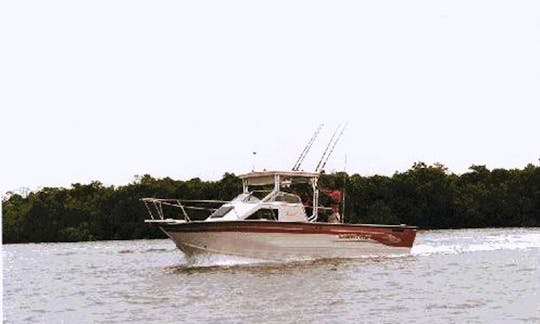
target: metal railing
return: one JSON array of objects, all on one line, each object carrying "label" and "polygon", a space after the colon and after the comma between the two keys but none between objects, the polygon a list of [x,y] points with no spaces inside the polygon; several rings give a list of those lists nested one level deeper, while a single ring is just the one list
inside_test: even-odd
[{"label": "metal railing", "polygon": [[218,209],[214,208],[204,207],[198,206],[186,205],[186,203],[192,203],[221,204],[228,203],[228,201],[216,200],[196,200],[174,199],[148,198],[142,198],[141,201],[143,201],[148,212],[150,216],[153,220],[162,220],[169,219],[165,214],[162,206],[168,206],[178,208],[181,210],[181,215],[186,222],[190,222],[192,221],[189,215],[186,210],[202,210],[207,211],[211,213]]},{"label": "metal railing", "polygon": [[[166,213],[163,206],[167,206],[180,209],[180,218],[187,222],[193,222],[187,211],[190,210],[207,211],[209,216],[219,208],[206,207],[189,205],[186,204],[221,204],[230,203],[230,201],[218,200],[198,200],[176,199],[146,198],[139,199],[144,202],[146,208],[151,218],[148,222],[159,222],[166,221],[173,222],[178,220],[174,218],[167,217]],[[279,192],[273,192],[258,202],[256,204],[262,207],[272,207],[273,199],[281,193]],[[308,221],[311,222],[317,221],[317,215],[314,214],[308,217]],[[317,210],[328,211],[333,210],[330,207],[318,206]],[[313,206],[307,205],[303,205],[304,208],[313,208]]]}]

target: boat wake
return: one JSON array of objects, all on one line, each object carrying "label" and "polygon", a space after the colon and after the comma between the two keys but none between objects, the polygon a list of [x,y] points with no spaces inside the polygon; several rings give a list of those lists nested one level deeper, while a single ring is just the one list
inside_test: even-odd
[{"label": "boat wake", "polygon": [[193,256],[187,257],[185,266],[194,267],[211,267],[220,266],[224,267],[228,266],[249,265],[254,264],[271,263],[271,261],[260,259],[256,259],[244,257],[230,255],[220,254],[200,254]]},{"label": "boat wake", "polygon": [[451,234],[447,231],[437,233],[436,231],[432,232],[419,233],[418,240],[411,250],[411,254],[415,256],[421,256],[437,254],[459,254],[477,252],[485,252],[499,250],[515,250],[536,249],[540,248],[540,230],[517,230],[509,234],[498,230],[493,230],[491,233],[479,232],[475,230],[463,230],[461,231],[456,231]]},{"label": "boat wake", "polygon": [[202,255],[198,255],[186,257],[181,264],[174,265],[167,268],[170,271],[174,273],[181,273],[186,274],[205,272],[221,271],[225,269],[248,268],[280,264],[279,262],[257,259],[221,254],[206,254]]},{"label": "boat wake", "polygon": [[402,253],[398,254],[372,255],[366,255],[361,257],[349,258],[291,258],[280,260],[269,260],[249,258],[222,254],[211,254],[191,256],[184,259],[184,263],[171,267],[174,272],[190,272],[194,270],[206,270],[211,271],[220,268],[244,268],[261,267],[268,268],[276,267],[281,268],[284,266],[295,266],[308,264],[312,265],[319,264],[336,263],[346,262],[352,260],[381,260],[408,257],[412,255],[407,253]]}]

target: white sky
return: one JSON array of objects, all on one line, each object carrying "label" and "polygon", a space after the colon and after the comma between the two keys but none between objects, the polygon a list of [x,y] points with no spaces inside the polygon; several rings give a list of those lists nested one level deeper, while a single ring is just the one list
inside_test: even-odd
[{"label": "white sky", "polygon": [[305,170],[313,169],[332,132],[340,121],[349,121],[349,127],[328,164],[327,170],[343,170],[345,153],[348,160],[347,171],[368,175],[407,170],[415,161],[442,162],[453,172],[464,173],[471,164],[485,164],[489,167],[521,168],[540,159],[540,1],[442,1],[276,0],[268,1],[248,0],[192,1],[88,0],[12,1],[0,3],[0,192],[21,187],[60,186],[96,180],[118,185],[132,181],[134,175],[147,173],[158,177],[219,179],[224,172],[242,173],[251,170],[252,152],[257,150],[256,169],[289,169],[320,122],[328,125],[306,161]]}]

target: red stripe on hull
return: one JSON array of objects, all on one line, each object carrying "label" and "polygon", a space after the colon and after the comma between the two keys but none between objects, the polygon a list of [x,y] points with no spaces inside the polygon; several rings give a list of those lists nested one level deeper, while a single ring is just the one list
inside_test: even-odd
[{"label": "red stripe on hull", "polygon": [[408,226],[376,225],[339,224],[321,223],[278,222],[261,221],[219,221],[215,222],[194,222],[179,224],[160,224],[159,226],[164,230],[168,232],[237,232],[260,233],[311,234],[317,234],[336,235],[338,239],[349,240],[372,240],[389,246],[404,247],[412,247],[416,234],[416,228]]}]

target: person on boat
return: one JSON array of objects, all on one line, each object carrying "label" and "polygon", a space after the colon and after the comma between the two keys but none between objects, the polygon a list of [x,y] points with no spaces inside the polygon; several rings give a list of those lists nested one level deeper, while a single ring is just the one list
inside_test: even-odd
[{"label": "person on boat", "polygon": [[328,223],[339,223],[341,222],[341,218],[339,212],[339,207],[341,202],[342,196],[342,194],[340,190],[336,189],[329,190],[321,189],[321,191],[329,197],[331,201],[331,205],[332,213],[328,218]]},{"label": "person on boat", "polygon": [[307,192],[303,192],[301,196],[301,200],[305,210],[306,215],[311,215],[313,211],[313,202],[312,198]]}]

